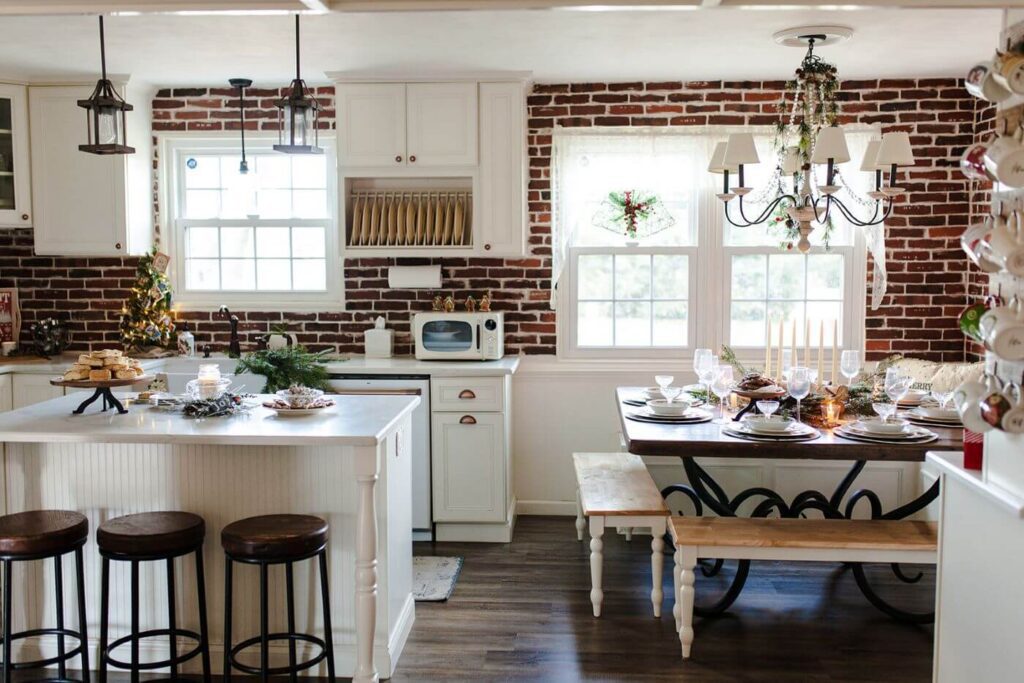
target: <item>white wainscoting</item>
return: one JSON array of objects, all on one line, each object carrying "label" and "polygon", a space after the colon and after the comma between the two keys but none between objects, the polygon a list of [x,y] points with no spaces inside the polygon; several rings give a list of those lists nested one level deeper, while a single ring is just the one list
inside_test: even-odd
[{"label": "white wainscoting", "polygon": [[[655,372],[674,372],[677,382],[693,383],[696,379],[683,362],[665,369],[665,364],[615,362],[604,364],[555,360],[548,357],[525,357],[513,380],[513,416],[515,489],[520,514],[555,515],[575,515],[575,483],[571,457],[573,452],[611,452],[621,450],[621,436],[614,396],[615,387],[627,385],[651,386]],[[732,495],[752,486],[766,486],[782,492],[787,499],[808,488],[831,492],[852,463],[813,460],[707,459],[700,461]],[[922,489],[919,463],[872,463],[862,472],[850,493],[866,486],[880,494],[884,508],[889,509],[915,498]],[[645,461],[659,486],[685,482],[685,475],[677,457],[645,457]],[[857,516],[865,516],[869,507],[862,501]]]}]

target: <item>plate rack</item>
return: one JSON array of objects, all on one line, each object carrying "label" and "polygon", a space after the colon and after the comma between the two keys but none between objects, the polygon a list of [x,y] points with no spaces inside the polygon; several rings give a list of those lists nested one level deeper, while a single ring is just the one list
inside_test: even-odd
[{"label": "plate rack", "polygon": [[350,210],[346,240],[349,249],[370,248],[403,248],[438,247],[455,248],[472,246],[472,217],[473,193],[469,190],[403,190],[362,189],[351,191],[348,198]]}]

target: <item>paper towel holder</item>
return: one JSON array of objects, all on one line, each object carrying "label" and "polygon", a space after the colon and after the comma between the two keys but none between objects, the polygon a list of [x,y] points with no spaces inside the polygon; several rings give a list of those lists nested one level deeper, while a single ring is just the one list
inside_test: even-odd
[{"label": "paper towel holder", "polygon": [[441,289],[441,265],[408,266],[392,266],[388,268],[388,284],[390,288],[401,289]]}]

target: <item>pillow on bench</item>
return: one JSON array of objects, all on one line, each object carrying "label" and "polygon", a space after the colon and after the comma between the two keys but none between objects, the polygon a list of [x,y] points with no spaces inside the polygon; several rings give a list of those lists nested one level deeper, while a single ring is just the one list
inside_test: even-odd
[{"label": "pillow on bench", "polygon": [[914,380],[915,386],[942,391],[952,391],[965,381],[979,378],[984,372],[984,362],[968,363],[944,363],[908,358],[903,358],[895,363],[896,367],[910,375]]}]

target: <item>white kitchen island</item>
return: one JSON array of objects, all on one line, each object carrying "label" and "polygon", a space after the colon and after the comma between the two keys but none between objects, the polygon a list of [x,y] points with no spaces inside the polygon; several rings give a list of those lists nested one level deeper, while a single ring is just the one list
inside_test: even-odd
[{"label": "white kitchen island", "polygon": [[[94,412],[71,416],[82,396],[69,395],[0,415],[0,440],[4,448],[0,509],[5,513],[54,508],[77,510],[89,518],[92,537],[86,547],[87,608],[94,663],[99,631],[99,558],[93,538],[99,523],[127,513],[179,509],[202,515],[207,527],[205,557],[212,662],[222,662],[224,565],[219,531],[232,521],[254,515],[278,513],[316,514],[330,522],[329,566],[334,644],[338,675],[367,682],[391,676],[414,620],[410,494],[411,412],[421,399],[413,396],[340,396],[330,414],[284,419],[262,406],[245,415],[195,420],[134,404],[127,415]],[[15,572],[15,630],[39,627],[53,612],[52,566],[41,563],[20,563]],[[236,569],[233,632],[238,640],[259,631],[257,572]],[[141,628],[166,628],[167,611],[162,564],[142,565]],[[322,633],[314,564],[296,565],[296,630]],[[125,634],[130,623],[127,567],[112,565],[111,640]],[[194,629],[198,622],[191,562],[179,565],[178,612],[182,626]],[[272,572],[271,631],[285,630],[283,579]],[[56,654],[56,642],[42,638],[28,641],[20,658]],[[143,659],[156,660],[168,656],[165,639],[144,642]],[[271,651],[271,667],[287,661],[287,644]],[[311,675],[327,675],[313,667]]]}]

